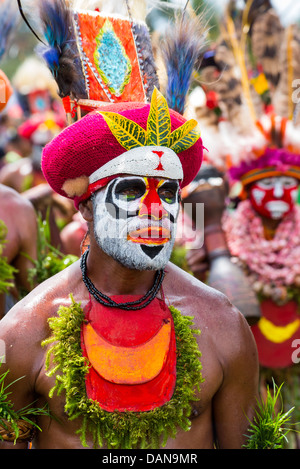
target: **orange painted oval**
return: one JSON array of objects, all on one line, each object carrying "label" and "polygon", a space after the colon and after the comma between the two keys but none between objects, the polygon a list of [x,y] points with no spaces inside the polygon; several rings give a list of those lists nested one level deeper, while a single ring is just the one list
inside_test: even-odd
[{"label": "orange painted oval", "polygon": [[165,363],[169,350],[171,334],[171,321],[163,324],[159,331],[149,340],[141,345],[130,347],[126,347],[116,346],[108,342],[97,333],[90,324],[83,325],[83,337],[88,359],[93,367],[102,377],[108,381],[119,384],[139,384],[148,382],[155,378],[161,371]]}]

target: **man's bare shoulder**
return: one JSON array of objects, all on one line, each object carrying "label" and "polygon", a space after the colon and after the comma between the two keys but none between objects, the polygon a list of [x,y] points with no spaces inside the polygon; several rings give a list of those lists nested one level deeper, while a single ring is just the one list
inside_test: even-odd
[{"label": "man's bare shoulder", "polygon": [[[35,216],[34,208],[30,202],[14,189],[11,188],[0,183],[0,187],[1,205],[0,215],[4,213],[11,216],[12,209],[15,217],[17,210],[17,215],[25,218],[29,214]],[[6,211],[9,209],[9,212]]]},{"label": "man's bare shoulder", "polygon": [[165,287],[170,295],[176,300],[177,298],[186,306],[190,304],[202,311],[202,313],[221,308],[232,309],[232,305],[228,299],[224,294],[202,282],[192,275],[173,264],[169,263],[166,269],[166,276]]},{"label": "man's bare shoulder", "polygon": [[40,284],[14,306],[4,317],[0,323],[0,336],[4,333],[14,336],[18,335],[19,338],[30,341],[30,337],[36,336],[39,340],[42,336],[47,335],[48,327],[48,318],[56,314],[60,306],[67,306],[71,304],[71,294],[77,302],[81,302],[83,298],[81,292],[81,275],[78,261],[57,274]]}]

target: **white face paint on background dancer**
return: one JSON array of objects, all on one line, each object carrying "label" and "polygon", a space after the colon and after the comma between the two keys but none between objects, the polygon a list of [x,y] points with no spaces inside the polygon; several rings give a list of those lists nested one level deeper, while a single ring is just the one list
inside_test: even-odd
[{"label": "white face paint on background dancer", "polygon": [[280,176],[278,177],[273,177],[265,178],[253,184],[250,190],[250,199],[253,206],[258,213],[269,218],[276,219],[281,219],[293,210],[296,200],[298,192],[298,182],[295,178],[287,176]]},{"label": "white face paint on background dancer", "polygon": [[177,180],[131,176],[126,177],[119,177],[110,182],[105,188],[100,190],[93,195],[94,225],[94,232],[97,243],[105,253],[128,268],[139,270],[158,270],[164,268],[170,258],[175,240],[176,230],[176,223],[179,211],[179,184]]}]

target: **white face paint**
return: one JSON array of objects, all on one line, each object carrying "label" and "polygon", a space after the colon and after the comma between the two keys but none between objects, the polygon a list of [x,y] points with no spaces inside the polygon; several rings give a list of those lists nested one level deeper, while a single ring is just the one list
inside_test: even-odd
[{"label": "white face paint", "polygon": [[274,177],[265,178],[254,183],[250,191],[250,199],[254,208],[262,215],[277,220],[282,218],[292,210],[297,196],[298,188],[298,182],[295,178],[287,176],[280,176]]},{"label": "white face paint", "polygon": [[126,177],[119,177],[110,182],[107,186],[93,195],[94,229],[95,239],[103,251],[126,267],[138,270],[158,270],[164,268],[169,260],[175,240],[176,230],[176,223],[179,211],[179,186],[178,181],[174,180],[141,177],[137,176],[130,176]]},{"label": "white face paint", "polygon": [[252,190],[252,195],[258,206],[262,204],[262,201],[265,196],[265,191],[261,190],[257,188],[256,188]]}]

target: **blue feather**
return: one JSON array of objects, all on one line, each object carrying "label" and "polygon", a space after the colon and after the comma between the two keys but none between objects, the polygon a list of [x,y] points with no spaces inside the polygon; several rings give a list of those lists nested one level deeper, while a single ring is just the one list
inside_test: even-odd
[{"label": "blue feather", "polygon": [[167,31],[163,45],[162,50],[165,63],[168,80],[166,92],[166,97],[169,107],[182,114],[184,114],[186,98],[188,94],[190,86],[192,74],[196,64],[199,60],[205,44],[205,31],[202,22],[202,17],[190,18],[185,14],[177,18],[175,24]]},{"label": "blue feather", "polygon": [[77,97],[86,97],[85,82],[79,62],[79,53],[76,45],[75,34],[73,24],[73,13],[69,8],[65,0],[40,0],[40,17],[43,36],[43,40],[38,49],[38,53],[43,57],[57,82],[59,89],[59,93],[61,97],[70,96],[71,92]]},{"label": "blue feather", "polygon": [[73,40],[70,27],[71,15],[69,10],[64,0],[42,0],[40,7],[40,15],[44,29],[43,31],[44,39],[49,46],[41,46],[39,50],[43,56],[52,72],[56,72],[59,67],[59,58],[70,49],[70,45]]},{"label": "blue feather", "polygon": [[56,73],[59,68],[59,58],[60,60],[59,51],[54,47],[50,48],[43,47],[42,51],[41,49],[40,51],[45,61],[47,62],[48,66],[53,73],[55,75],[57,74]]}]

